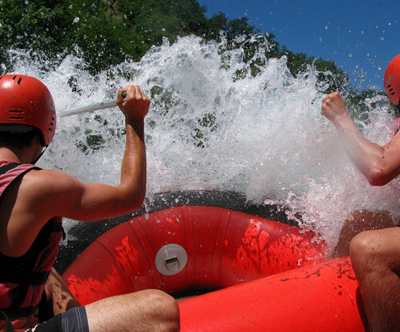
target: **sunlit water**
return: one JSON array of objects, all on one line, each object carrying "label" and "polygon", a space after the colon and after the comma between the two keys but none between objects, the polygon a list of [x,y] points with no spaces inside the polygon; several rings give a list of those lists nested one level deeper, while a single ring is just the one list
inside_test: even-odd
[{"label": "sunlit water", "polygon": [[[356,170],[344,153],[333,125],[320,114],[323,87],[316,88],[316,71],[312,68],[303,76],[294,78],[286,68],[286,58],[266,60],[266,65],[256,77],[252,77],[240,50],[219,53],[219,49],[225,46],[225,42],[205,44],[195,37],[187,37],[170,46],[167,42],[161,47],[152,49],[139,63],[124,63],[112,69],[112,80],[104,72],[94,78],[80,68],[82,59],[70,56],[57,67],[46,72],[39,69],[40,65],[18,54],[15,72],[32,75],[41,78],[49,88],[55,100],[58,114],[58,126],[54,141],[38,165],[45,167],[54,167],[75,176],[82,181],[117,184],[120,176],[119,170],[124,149],[124,118],[116,108],[66,117],[61,116],[66,110],[115,98],[116,89],[131,83],[139,85],[148,95],[153,94],[151,108],[146,120],[146,137],[148,164],[148,197],[161,192],[188,190],[226,190],[244,193],[249,201],[265,205],[278,203],[287,206],[289,217],[297,212],[301,212],[303,228],[315,227],[331,245],[335,243],[344,220],[355,210],[387,210],[397,220],[400,212],[398,198],[399,182],[395,181],[384,187],[372,187]],[[393,134],[393,119],[387,114],[388,106],[386,99],[382,97],[380,110],[371,109],[371,124],[364,127],[364,134],[370,139],[380,144],[387,142]],[[102,137],[97,145],[87,144],[88,137]],[[237,80],[236,72],[248,72]],[[73,90],[67,81],[75,83]],[[261,59],[265,54],[257,54]]]}]

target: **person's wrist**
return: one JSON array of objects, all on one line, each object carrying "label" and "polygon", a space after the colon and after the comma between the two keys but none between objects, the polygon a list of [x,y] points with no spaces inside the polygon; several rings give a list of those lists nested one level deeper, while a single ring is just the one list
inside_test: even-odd
[{"label": "person's wrist", "polygon": [[348,113],[346,112],[345,112],[337,114],[334,118],[333,116],[332,122],[336,125],[339,125],[344,123],[350,120],[351,122],[351,119]]},{"label": "person's wrist", "polygon": [[139,119],[134,118],[126,117],[125,122],[126,120],[126,125],[129,125],[135,128],[142,127],[144,126],[144,120],[143,118]]}]

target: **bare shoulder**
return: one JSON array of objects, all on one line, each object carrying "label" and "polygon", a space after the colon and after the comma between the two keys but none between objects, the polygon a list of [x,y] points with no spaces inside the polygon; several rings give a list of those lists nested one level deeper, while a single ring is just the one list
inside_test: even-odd
[{"label": "bare shoulder", "polygon": [[26,186],[32,187],[31,190],[35,188],[43,190],[47,188],[47,190],[52,191],[63,190],[76,186],[74,187],[78,186],[82,183],[74,177],[68,174],[61,171],[49,169],[34,169],[27,173],[24,177],[22,181],[21,185]]},{"label": "bare shoulder", "polygon": [[64,177],[73,178],[73,177],[66,173],[58,170],[50,169],[37,169],[36,168],[27,173],[27,175],[32,175],[32,174],[36,177]]},{"label": "bare shoulder", "polygon": [[[85,185],[69,174],[57,170],[45,169],[36,170],[36,169],[25,174],[21,181],[18,191],[19,193],[19,201],[24,204],[28,209],[35,210],[38,205],[42,207],[41,211],[47,210],[51,217],[58,215],[62,215],[65,206],[72,203],[72,200],[80,197],[83,191],[84,186]],[[45,203],[46,209],[42,208]]]}]

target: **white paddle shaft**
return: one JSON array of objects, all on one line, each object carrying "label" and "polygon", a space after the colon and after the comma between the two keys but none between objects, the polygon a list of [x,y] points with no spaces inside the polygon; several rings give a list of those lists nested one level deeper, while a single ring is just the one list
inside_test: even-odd
[{"label": "white paddle shaft", "polygon": [[103,109],[117,106],[116,102],[117,101],[113,100],[111,101],[107,101],[95,104],[88,105],[80,108],[73,109],[66,111],[59,115],[63,116],[62,117],[85,113]]},{"label": "white paddle shaft", "polygon": [[[78,108],[69,110],[62,113],[60,116],[63,117],[72,115],[85,113],[90,112],[107,108],[111,108],[117,106],[116,101],[114,100],[109,100],[111,101],[106,101],[94,104],[93,104]],[[127,92],[123,92],[121,97],[125,98],[127,94],[125,93]]]}]

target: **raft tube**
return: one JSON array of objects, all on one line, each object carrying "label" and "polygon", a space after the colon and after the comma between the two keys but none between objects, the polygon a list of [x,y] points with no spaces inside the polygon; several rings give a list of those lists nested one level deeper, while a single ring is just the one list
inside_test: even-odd
[{"label": "raft tube", "polygon": [[366,321],[362,304],[357,291],[358,284],[351,266],[350,258],[346,257],[289,271],[206,294],[179,302],[181,318],[181,331],[186,332],[202,331],[237,332],[245,331],[298,332],[320,331],[327,332],[357,332],[366,331]]},{"label": "raft tube", "polygon": [[324,262],[324,244],[310,231],[304,231],[298,227],[219,207],[195,206],[179,206],[135,217],[114,227],[103,234],[87,247],[62,275],[66,283],[79,302],[83,305],[111,296],[129,293],[145,289],[160,289],[177,297],[198,293],[206,294],[179,301],[182,331],[355,331],[364,331],[359,313],[356,295],[357,284],[349,259]]}]

